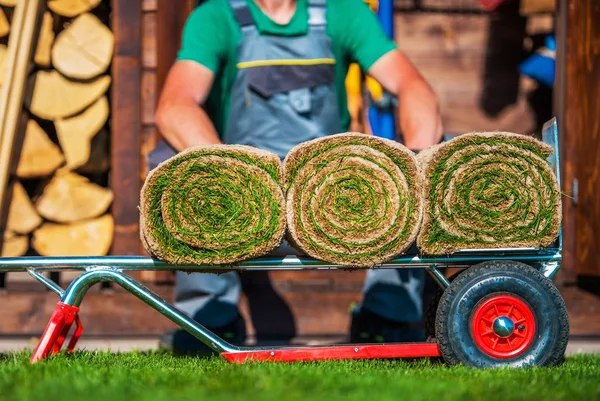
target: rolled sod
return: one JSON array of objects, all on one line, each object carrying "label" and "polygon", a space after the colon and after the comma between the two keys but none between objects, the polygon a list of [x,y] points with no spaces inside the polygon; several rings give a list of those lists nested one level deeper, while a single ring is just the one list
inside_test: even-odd
[{"label": "rolled sod", "polygon": [[169,159],[150,172],[141,191],[140,220],[142,241],[147,250],[155,257],[172,264],[188,264],[201,265],[228,264],[264,255],[279,246],[285,233],[285,203],[281,185],[284,173],[278,155],[246,146],[230,145],[216,145],[191,148]]},{"label": "rolled sod", "polygon": [[425,209],[422,228],[416,241],[421,253],[429,255],[441,255],[450,254],[462,249],[532,247],[547,247],[558,237],[561,221],[561,193],[556,177],[546,160],[554,150],[542,142],[527,136],[503,132],[466,134],[426,150],[418,155],[425,177]]},{"label": "rolled sod", "polygon": [[402,253],[414,243],[422,216],[422,182],[418,162],[411,151],[396,142],[357,133],[348,133],[329,136],[300,144],[289,153],[284,162],[288,235],[291,242],[309,256],[332,263],[353,267],[370,267],[387,261]]}]

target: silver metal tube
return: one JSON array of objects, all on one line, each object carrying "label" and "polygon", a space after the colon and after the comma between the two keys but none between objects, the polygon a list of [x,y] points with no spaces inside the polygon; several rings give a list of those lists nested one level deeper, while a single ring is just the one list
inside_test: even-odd
[{"label": "silver metal tube", "polygon": [[[39,272],[65,270],[74,270],[85,271],[90,269],[107,268],[125,271],[148,271],[181,270],[197,272],[221,272],[229,270],[244,271],[267,270],[350,270],[346,267],[335,265],[309,258],[289,256],[284,258],[266,258],[249,260],[230,266],[182,265],[172,265],[146,257],[33,257],[7,258],[0,258],[0,272],[23,271],[30,268]],[[511,249],[498,251],[491,250],[474,252],[474,251],[457,253],[447,257],[421,257],[413,255],[406,255],[375,267],[389,269],[412,267],[418,267],[423,268],[429,265],[435,265],[439,267],[452,266],[466,266],[476,263],[493,260],[512,260],[527,263],[539,263],[560,261],[562,257],[556,250],[538,251]]]},{"label": "silver metal tube", "polygon": [[[561,180],[560,152],[558,130],[558,125],[556,117],[555,117],[543,124],[542,137],[543,142],[551,146],[554,151],[548,158],[548,162],[551,167],[554,170],[559,187],[562,189]],[[559,233],[557,249],[558,252],[562,252],[563,244],[563,233],[561,228]]]},{"label": "silver metal tube", "polygon": [[560,269],[561,267],[561,263],[556,261],[554,261],[550,262],[542,263],[540,269],[541,273],[549,279],[552,280]]},{"label": "silver metal tube", "polygon": [[43,284],[47,288],[55,293],[62,298],[65,292],[60,286],[42,274],[39,273],[32,268],[27,269],[27,273],[37,281]]},{"label": "silver metal tube", "polygon": [[169,304],[149,289],[136,281],[122,272],[110,269],[99,269],[86,272],[75,279],[69,286],[62,297],[61,302],[74,306],[79,306],[89,288],[94,285],[102,281],[108,281],[116,283],[135,296],[159,312],[208,346],[216,352],[232,352],[239,351],[239,348],[231,345],[220,338],[187,316],[182,312]]},{"label": "silver metal tube", "polygon": [[449,287],[451,283],[450,282],[437,268],[435,265],[433,266],[428,266],[427,265],[426,270],[441,288],[445,289]]}]

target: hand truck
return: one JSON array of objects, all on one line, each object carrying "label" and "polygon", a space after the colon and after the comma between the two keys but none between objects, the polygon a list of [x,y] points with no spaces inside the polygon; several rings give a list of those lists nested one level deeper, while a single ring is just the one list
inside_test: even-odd
[{"label": "hand truck", "polygon": [[[260,361],[313,361],[339,359],[442,357],[450,364],[460,363],[476,367],[515,366],[513,367],[554,365],[563,358],[569,331],[568,317],[563,299],[551,280],[561,267],[562,231],[554,245],[547,249],[525,248],[467,250],[443,257],[421,257],[417,254],[408,254],[376,267],[384,269],[424,268],[444,291],[434,306],[435,320],[427,323],[435,333],[435,341],[420,343],[334,345],[328,346],[244,347],[231,345],[174,307],[125,273],[131,271],[161,271],[218,272],[223,266],[173,266],[147,257],[38,257],[0,258],[0,272],[25,271],[61,298],[31,358],[32,364],[60,351],[73,325],[75,329],[66,348],[72,352],[84,329],[78,315],[79,307],[88,289],[99,282],[114,282],[149,305],[231,362]],[[284,258],[264,258],[246,261],[226,268],[238,271],[275,270],[343,270],[343,267],[308,258],[289,256]],[[560,182],[558,135],[556,118],[544,124],[542,140],[554,147],[555,151],[548,161]],[[47,278],[43,273],[75,269],[81,273],[65,290]],[[439,269],[449,267],[465,269],[450,281]]]}]

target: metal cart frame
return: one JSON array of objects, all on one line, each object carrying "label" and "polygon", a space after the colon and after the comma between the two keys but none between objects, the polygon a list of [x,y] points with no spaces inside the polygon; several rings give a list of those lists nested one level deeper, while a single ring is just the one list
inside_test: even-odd
[{"label": "metal cart frame", "polygon": [[[319,346],[253,347],[238,347],[228,343],[192,319],[125,273],[131,271],[162,271],[183,270],[191,272],[223,272],[223,266],[174,266],[146,257],[40,257],[0,258],[0,272],[26,272],[36,280],[58,295],[60,299],[38,344],[31,359],[32,364],[60,352],[73,324],[75,328],[67,347],[68,351],[72,351],[84,330],[78,315],[79,307],[90,287],[101,282],[113,282],[131,293],[198,339],[230,362],[243,362],[249,360],[270,361],[306,361],[311,360],[434,357],[440,357],[440,352],[437,343],[374,344]],[[525,248],[465,250],[446,257],[420,257],[416,254],[406,255],[376,267],[384,269],[411,268],[424,268],[444,290],[452,284],[438,268],[453,267],[465,268],[486,261],[513,261],[525,263],[541,271],[550,281],[561,267],[562,232],[553,247],[546,249]],[[280,270],[343,270],[347,268],[307,258],[289,256],[284,258],[265,258],[246,261],[226,268],[237,271]],[[543,141],[554,147],[555,151],[548,161],[554,170],[560,184],[560,171],[558,137],[556,118],[544,124]],[[46,277],[45,272],[72,270],[82,272],[65,290]]]}]

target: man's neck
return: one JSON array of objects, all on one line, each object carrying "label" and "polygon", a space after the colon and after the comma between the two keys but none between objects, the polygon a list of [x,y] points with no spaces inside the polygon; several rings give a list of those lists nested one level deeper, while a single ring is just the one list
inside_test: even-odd
[{"label": "man's neck", "polygon": [[296,0],[254,0],[258,7],[268,16],[276,23],[284,25],[288,23],[292,18],[295,12],[296,8]]}]

